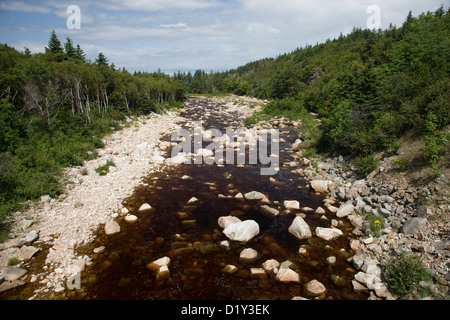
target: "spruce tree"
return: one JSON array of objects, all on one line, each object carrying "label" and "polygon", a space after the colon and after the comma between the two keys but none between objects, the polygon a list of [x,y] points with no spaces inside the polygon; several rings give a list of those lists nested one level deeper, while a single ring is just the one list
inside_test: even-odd
[{"label": "spruce tree", "polygon": [[48,44],[48,47],[45,48],[45,52],[48,53],[58,54],[62,52],[63,52],[63,47],[62,49],[61,43],[57,37],[55,30],[53,30],[50,37]]},{"label": "spruce tree", "polygon": [[98,55],[98,57],[95,61],[96,64],[100,66],[102,65],[107,66],[108,66],[108,60],[101,51]]},{"label": "spruce tree", "polygon": [[75,59],[79,61],[84,62],[86,61],[85,57],[85,53],[84,52],[81,48],[79,44],[78,43],[75,51]]},{"label": "spruce tree", "polygon": [[24,52],[23,52],[25,56],[30,57],[31,57],[31,52],[29,48],[28,47],[24,47]]},{"label": "spruce tree", "polygon": [[74,48],[72,40],[68,37],[66,38],[66,42],[64,46],[65,52],[69,58],[75,58],[76,56],[76,49]]},{"label": "spruce tree", "polygon": [[61,43],[57,37],[55,30],[53,30],[50,37],[48,44],[48,47],[45,48],[45,53],[48,54],[53,54],[58,62],[60,62],[67,59],[67,56],[64,51],[62,47]]}]

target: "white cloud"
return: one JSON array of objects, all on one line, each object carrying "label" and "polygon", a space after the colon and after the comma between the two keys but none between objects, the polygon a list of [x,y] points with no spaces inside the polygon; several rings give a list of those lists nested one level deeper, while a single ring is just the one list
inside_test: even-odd
[{"label": "white cloud", "polygon": [[248,23],[246,28],[247,32],[257,35],[276,35],[280,33],[280,30],[269,25],[262,23]]},{"label": "white cloud", "polygon": [[172,24],[160,25],[161,28],[186,28],[187,26],[187,24],[186,23],[178,22],[180,23]]},{"label": "white cloud", "polygon": [[192,10],[210,8],[218,5],[217,0],[136,0],[132,1],[114,0],[105,0],[97,4],[105,9],[121,11],[119,10],[133,10],[151,12],[157,11],[178,10]]},{"label": "white cloud", "polygon": [[45,6],[35,5],[31,5],[31,4],[19,1],[3,1],[1,2],[0,3],[0,9],[5,10],[22,12],[31,13],[42,13],[46,14],[51,12],[51,9]]},{"label": "white cloud", "polygon": [[17,50],[21,52],[23,51],[25,47],[29,48],[32,53],[34,53],[43,52],[45,47],[47,46],[47,43],[29,40],[23,40],[10,44]]}]

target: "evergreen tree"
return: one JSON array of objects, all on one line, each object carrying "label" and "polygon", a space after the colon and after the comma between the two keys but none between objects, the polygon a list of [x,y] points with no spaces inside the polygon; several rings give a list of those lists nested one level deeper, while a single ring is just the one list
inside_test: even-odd
[{"label": "evergreen tree", "polygon": [[79,61],[83,62],[87,61],[85,59],[85,54],[83,50],[81,48],[79,44],[78,43],[75,51],[75,59]]},{"label": "evergreen tree", "polygon": [[31,57],[31,52],[29,48],[28,47],[24,47],[24,52],[23,52],[25,56],[30,57]]},{"label": "evergreen tree", "polygon": [[108,60],[101,51],[98,55],[97,59],[95,61],[96,64],[100,66],[105,65],[103,66],[108,66]]},{"label": "evergreen tree", "polygon": [[68,37],[66,38],[66,42],[64,46],[65,52],[69,58],[76,58],[76,49],[74,48],[72,40]]},{"label": "evergreen tree", "polygon": [[61,43],[58,38],[56,34],[55,30],[53,30],[50,37],[48,44],[48,47],[45,48],[45,52],[47,53],[51,53],[56,54],[63,52],[63,47],[62,49]]},{"label": "evergreen tree", "polygon": [[57,61],[59,62],[67,59],[67,55],[65,54],[60,41],[59,40],[56,34],[55,30],[53,30],[50,37],[48,44],[48,47],[45,48],[45,53],[49,53],[54,55],[55,56]]}]

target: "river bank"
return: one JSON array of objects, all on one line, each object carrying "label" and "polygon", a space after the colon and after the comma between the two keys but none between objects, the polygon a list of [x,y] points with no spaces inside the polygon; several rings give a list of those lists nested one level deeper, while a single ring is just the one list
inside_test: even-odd
[{"label": "river bank", "polygon": [[[160,116],[139,119],[105,140],[107,146],[99,151],[99,158],[86,163],[82,168],[70,168],[66,176],[72,181],[66,193],[57,199],[44,196],[38,206],[18,215],[14,237],[2,245],[0,265],[5,267],[9,259],[16,257],[20,262],[18,266],[25,274],[18,273],[15,280],[8,280],[3,283],[22,285],[26,284],[34,289],[28,294],[30,299],[48,299],[66,290],[67,282],[84,270],[91,260],[89,255],[78,255],[76,249],[93,241],[95,231],[105,224],[105,232],[113,234],[119,232],[117,218],[134,219],[134,214],[124,205],[123,200],[130,196],[138,185],[149,183],[141,178],[152,173],[162,172],[172,161],[165,161],[161,154],[173,144],[161,140],[186,122],[182,115],[183,109]],[[352,251],[357,254],[346,258],[357,271],[351,285],[354,291],[367,293],[370,299],[392,299],[382,276],[382,269],[393,252],[418,252],[424,255],[426,264],[433,272],[434,278],[428,285],[434,289],[427,298],[443,298],[448,292],[449,269],[448,224],[448,207],[437,197],[443,197],[448,183],[443,176],[422,188],[413,187],[407,179],[395,179],[386,175],[388,170],[378,171],[361,180],[351,169],[351,163],[342,158],[318,159],[306,159],[301,156],[301,141],[297,141],[288,147],[298,150],[290,155],[292,159],[280,163],[281,167],[309,183],[308,188],[324,199],[322,207],[312,208],[321,224],[341,229],[344,219],[352,226],[352,239],[342,252]],[[253,104],[262,102],[248,99],[241,102],[200,98],[204,103],[214,107],[219,101],[223,107],[222,113],[236,113],[235,120],[239,121],[257,111]],[[282,131],[299,124],[286,119],[274,119],[252,126],[256,130],[275,128]],[[418,205],[423,193],[430,199],[440,200],[436,207]],[[375,235],[369,221],[371,216],[379,217],[384,223]],[[109,161],[115,163],[103,177],[94,170]],[[306,257],[310,252],[302,246],[297,253]],[[303,204],[298,216],[304,217],[309,213]],[[392,159],[386,158],[382,161],[382,167],[387,168]],[[37,271],[26,267],[36,264],[38,259],[40,267]],[[333,264],[337,256],[330,256],[326,265]],[[278,209],[287,209],[288,204],[278,204]],[[338,287],[340,279],[334,275],[333,280]],[[218,186],[208,182],[212,191]],[[97,247],[95,254],[101,254],[102,250]],[[313,229],[315,236],[322,229]],[[325,210],[335,216],[325,215]],[[276,184],[276,177],[269,181]]]}]

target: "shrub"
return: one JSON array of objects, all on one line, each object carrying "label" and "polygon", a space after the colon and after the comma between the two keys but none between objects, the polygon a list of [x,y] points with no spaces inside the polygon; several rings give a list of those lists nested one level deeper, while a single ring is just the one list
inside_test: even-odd
[{"label": "shrub", "polygon": [[358,173],[362,174],[362,175],[366,176],[375,170],[378,166],[378,162],[374,157],[373,155],[365,155],[367,156],[362,156],[358,157],[353,160],[353,164],[357,169]]},{"label": "shrub", "polygon": [[20,262],[18,258],[14,257],[13,257],[9,259],[7,265],[10,266],[14,266],[19,264]]},{"label": "shrub", "polygon": [[403,159],[399,157],[398,157],[394,160],[396,168],[400,171],[404,171],[406,170],[406,166]]},{"label": "shrub", "polygon": [[403,252],[399,256],[393,257],[385,267],[385,277],[390,291],[393,295],[404,298],[413,293],[413,290],[417,288],[420,282],[429,279],[430,275],[426,270],[423,264],[421,256],[409,254]]},{"label": "shrub", "polygon": [[95,169],[96,172],[101,176],[102,176],[106,175],[109,171],[109,167],[111,166],[115,166],[115,163],[113,161],[107,160],[106,164]]},{"label": "shrub", "polygon": [[435,114],[430,112],[427,116],[426,123],[426,133],[424,136],[425,144],[425,148],[423,149],[425,156],[429,163],[429,165],[434,171],[436,175],[440,174],[438,167],[438,163],[441,158],[441,156],[447,148],[448,136],[446,132],[438,130],[438,125],[437,127],[438,120]]}]

